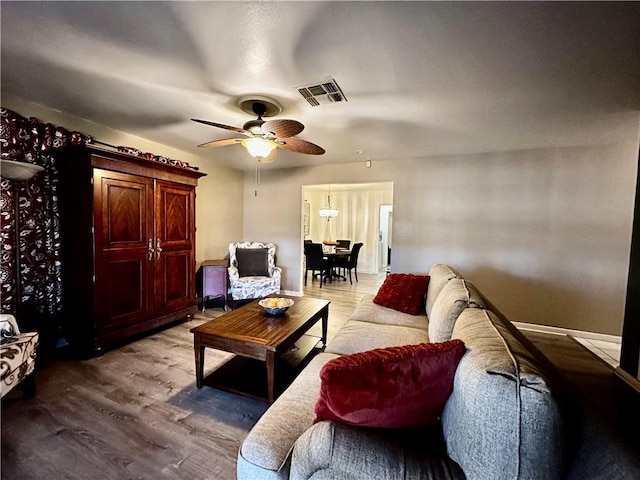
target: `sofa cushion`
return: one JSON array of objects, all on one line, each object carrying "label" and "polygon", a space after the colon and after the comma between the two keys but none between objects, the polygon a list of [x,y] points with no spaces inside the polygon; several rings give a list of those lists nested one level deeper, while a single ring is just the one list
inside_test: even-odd
[{"label": "sofa cushion", "polygon": [[431,311],[436,300],[439,294],[447,283],[454,278],[462,278],[462,276],[455,270],[451,267],[445,264],[437,264],[432,266],[428,273],[430,278],[426,299],[426,314],[431,317]]},{"label": "sofa cushion", "polygon": [[419,314],[421,309],[424,305],[425,297],[429,280],[429,275],[419,275],[411,274],[398,273],[388,275],[378,291],[373,301],[377,304],[405,313],[413,315]]},{"label": "sofa cushion", "polygon": [[328,361],[320,371],[321,384],[320,395],[315,407],[316,418],[313,423],[323,420],[335,420],[355,425],[384,428],[403,428],[429,425],[436,422],[451,391],[455,369],[464,351],[464,343],[458,339],[446,342],[409,345],[378,349],[344,356]]},{"label": "sofa cushion", "polygon": [[400,326],[380,324],[373,324],[369,322],[365,322],[349,320],[328,343],[324,352],[343,355],[347,355],[379,348],[412,344],[424,343],[429,341],[427,330],[422,329]]},{"label": "sofa cushion", "polygon": [[455,322],[464,309],[471,307],[483,308],[484,304],[479,293],[470,283],[463,279],[456,278],[450,280],[443,288],[434,304],[429,317],[428,331],[430,340],[434,342],[449,340],[451,337]]},{"label": "sofa cushion", "polygon": [[470,308],[460,314],[453,331],[453,337],[464,341],[467,349],[456,370],[453,391],[445,406],[442,417],[442,425],[449,455],[462,467],[469,480],[493,478],[533,478],[556,479],[563,478],[565,448],[567,444],[558,401],[550,389],[548,379],[539,362],[520,339],[515,327],[504,322],[492,312],[484,309]]},{"label": "sofa cushion", "polygon": [[361,301],[349,318],[349,320],[354,320],[382,324],[403,326],[423,329],[427,331],[428,323],[426,314],[416,315],[412,315],[379,305],[373,302],[374,295],[364,295]]},{"label": "sofa cushion", "polygon": [[261,276],[269,276],[268,263],[268,248],[237,248],[236,251],[237,264],[240,277]]}]

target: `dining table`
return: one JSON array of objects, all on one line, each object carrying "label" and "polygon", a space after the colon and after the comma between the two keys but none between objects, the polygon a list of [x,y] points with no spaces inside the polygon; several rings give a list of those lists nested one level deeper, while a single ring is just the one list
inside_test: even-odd
[{"label": "dining table", "polygon": [[346,277],[338,273],[335,268],[336,260],[344,257],[348,258],[351,253],[351,249],[346,249],[333,246],[329,248],[324,248],[323,256],[328,259],[330,263],[330,274],[328,279],[331,283],[333,278],[340,278],[346,281]]}]

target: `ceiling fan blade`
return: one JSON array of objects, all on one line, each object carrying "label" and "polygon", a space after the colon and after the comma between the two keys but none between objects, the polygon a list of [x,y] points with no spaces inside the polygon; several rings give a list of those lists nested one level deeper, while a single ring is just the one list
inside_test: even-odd
[{"label": "ceiling fan blade", "polygon": [[282,149],[294,152],[306,154],[321,155],[325,153],[325,150],[321,147],[310,142],[297,138],[287,138],[278,143],[278,147],[282,148]]},{"label": "ceiling fan blade", "polygon": [[208,142],[199,145],[197,146],[201,148],[220,147],[235,144],[242,142],[243,138],[230,138],[228,139],[216,140]]},{"label": "ceiling fan blade", "polygon": [[270,134],[278,138],[287,138],[295,136],[304,130],[304,125],[298,121],[287,119],[281,119],[277,120],[264,121],[261,127],[263,132],[268,135]]},{"label": "ceiling fan blade", "polygon": [[190,119],[193,121],[207,125],[225,129],[237,132],[247,136],[252,136],[252,134],[246,130],[242,128],[232,126],[198,119]]}]

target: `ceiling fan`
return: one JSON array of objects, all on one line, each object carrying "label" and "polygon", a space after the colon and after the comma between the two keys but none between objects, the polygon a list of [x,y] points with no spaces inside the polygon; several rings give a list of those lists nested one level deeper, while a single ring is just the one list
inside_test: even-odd
[{"label": "ceiling fan", "polygon": [[306,154],[321,155],[326,152],[323,148],[305,140],[294,137],[304,130],[304,125],[298,121],[289,119],[263,120],[262,116],[270,116],[280,112],[281,108],[277,102],[262,98],[258,100],[249,99],[239,102],[240,107],[247,113],[253,112],[258,118],[251,120],[245,123],[242,128],[198,119],[191,119],[196,122],[236,132],[248,138],[230,138],[212,141],[197,145],[202,148],[220,147],[239,143],[247,149],[249,153],[261,163],[269,163],[275,159],[278,147],[293,152]]}]

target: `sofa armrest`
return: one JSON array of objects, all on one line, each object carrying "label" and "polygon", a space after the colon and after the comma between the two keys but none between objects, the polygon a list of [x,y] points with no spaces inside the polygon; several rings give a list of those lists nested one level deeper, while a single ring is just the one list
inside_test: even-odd
[{"label": "sofa armrest", "polygon": [[490,311],[477,308],[467,308],[460,315],[455,324],[452,338],[458,338],[465,342],[467,350],[457,366],[452,394],[446,403],[441,419],[449,456],[463,468],[469,480],[483,480],[489,478],[543,478],[547,480],[558,480],[565,477],[569,441],[559,396],[552,389],[546,373],[531,351],[512,334],[507,323]]},{"label": "sofa armrest", "polygon": [[465,479],[464,474],[458,465],[447,457],[442,438],[440,424],[418,429],[378,429],[358,427],[330,421],[321,421],[305,431],[295,443],[292,454],[290,472],[290,480],[299,480],[311,478],[354,479],[453,479]]},{"label": "sofa armrest", "polygon": [[314,407],[319,396],[320,384],[319,372],[324,364],[338,356],[325,353],[321,353],[314,357],[300,374],[261,417],[243,441],[238,454],[237,480],[275,479],[288,478],[289,472],[290,453],[295,442],[305,430],[311,426],[315,417]]}]

